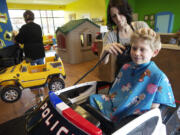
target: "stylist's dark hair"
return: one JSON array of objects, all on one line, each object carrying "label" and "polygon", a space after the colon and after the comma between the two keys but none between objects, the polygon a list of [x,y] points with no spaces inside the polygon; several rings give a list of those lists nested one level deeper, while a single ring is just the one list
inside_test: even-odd
[{"label": "stylist's dark hair", "polygon": [[110,9],[113,7],[116,7],[119,11],[120,14],[122,14],[126,17],[127,21],[128,24],[130,25],[132,21],[132,9],[126,0],[110,0],[108,5],[107,12],[107,24],[108,28],[112,30],[112,27],[116,25],[113,21],[111,17]]},{"label": "stylist's dark hair", "polygon": [[32,20],[33,22],[34,18],[34,13],[30,10],[26,10],[23,15],[24,18],[26,22],[30,20]]}]

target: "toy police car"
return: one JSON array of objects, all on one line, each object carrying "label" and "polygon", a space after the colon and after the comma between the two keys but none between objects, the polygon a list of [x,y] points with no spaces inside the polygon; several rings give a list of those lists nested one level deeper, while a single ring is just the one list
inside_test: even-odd
[{"label": "toy police car", "polygon": [[1,98],[3,101],[11,103],[16,101],[21,97],[21,93],[24,88],[31,88],[43,86],[43,85],[48,84],[49,89],[53,91],[59,90],[65,87],[64,78],[65,80],[65,73],[63,64],[61,59],[56,55],[57,56],[47,57],[45,59],[45,64],[32,66],[31,64],[26,62],[25,60],[21,63],[4,69],[0,71],[0,90]]},{"label": "toy police car", "polygon": [[180,122],[179,113],[180,109],[178,110],[166,107],[160,111],[160,109],[154,109],[147,112],[136,118],[132,119],[128,122],[124,123],[124,121],[118,124],[114,123],[104,116],[98,111],[94,109],[88,104],[87,100],[90,95],[94,93],[102,93],[106,92],[109,88],[109,83],[105,82],[88,82],[85,83],[69,87],[63,89],[55,92],[49,92],[49,95],[36,109],[26,113],[26,131],[28,135],[74,135],[110,135],[108,134],[117,135],[167,135],[175,135],[179,133]]}]

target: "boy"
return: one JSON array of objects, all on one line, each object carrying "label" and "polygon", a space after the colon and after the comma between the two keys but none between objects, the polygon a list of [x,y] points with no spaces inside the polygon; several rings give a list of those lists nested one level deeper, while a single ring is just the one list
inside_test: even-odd
[{"label": "boy", "polygon": [[118,121],[125,117],[133,115],[139,115],[148,110],[159,107],[161,104],[173,107],[175,107],[175,101],[171,86],[168,79],[165,74],[161,71],[153,61],[151,61],[151,58],[156,57],[159,52],[161,48],[160,36],[153,31],[152,29],[148,28],[142,28],[132,34],[131,41],[131,53],[132,62],[125,64],[121,69],[115,82],[109,92],[109,95],[105,95],[95,94],[90,96],[90,104],[94,107],[98,109],[104,114],[111,119],[115,121]]}]

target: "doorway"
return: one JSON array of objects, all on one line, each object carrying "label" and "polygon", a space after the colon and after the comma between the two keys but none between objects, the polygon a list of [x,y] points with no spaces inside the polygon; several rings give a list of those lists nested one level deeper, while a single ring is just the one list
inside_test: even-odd
[{"label": "doorway", "polygon": [[174,19],[174,14],[170,12],[159,12],[161,13],[157,13],[155,16],[155,31],[159,33],[171,33],[172,31]]}]

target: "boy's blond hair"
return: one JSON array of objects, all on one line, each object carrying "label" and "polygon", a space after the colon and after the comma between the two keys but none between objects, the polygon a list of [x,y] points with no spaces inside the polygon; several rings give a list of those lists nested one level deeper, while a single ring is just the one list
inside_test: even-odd
[{"label": "boy's blond hair", "polygon": [[150,46],[150,47],[153,51],[158,49],[159,51],[161,48],[161,44],[160,35],[154,32],[152,29],[148,28],[142,28],[138,30],[133,33],[131,37],[131,43],[132,45],[135,41],[136,43],[136,40],[141,39],[147,42],[147,44],[151,45]]}]

